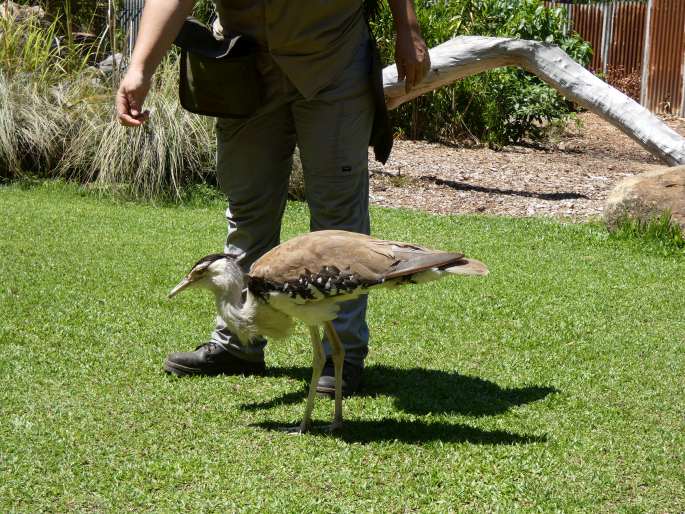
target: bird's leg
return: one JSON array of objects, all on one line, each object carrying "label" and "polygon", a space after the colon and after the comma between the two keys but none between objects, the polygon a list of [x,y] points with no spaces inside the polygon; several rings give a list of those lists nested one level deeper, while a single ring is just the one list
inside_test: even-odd
[{"label": "bird's leg", "polygon": [[289,427],[286,431],[295,434],[302,434],[307,432],[311,426],[311,416],[313,409],[316,396],[316,389],[325,361],[325,356],[323,351],[321,337],[318,326],[309,326],[310,336],[313,353],[312,378],[310,383],[308,396],[303,419],[300,425],[295,427]]},{"label": "bird's leg", "polygon": [[334,418],[331,427],[332,430],[338,429],[342,427],[342,376],[345,351],[341,341],[332,323],[328,320],[325,324],[325,329],[332,347],[332,358],[334,366],[335,380],[335,403]]}]

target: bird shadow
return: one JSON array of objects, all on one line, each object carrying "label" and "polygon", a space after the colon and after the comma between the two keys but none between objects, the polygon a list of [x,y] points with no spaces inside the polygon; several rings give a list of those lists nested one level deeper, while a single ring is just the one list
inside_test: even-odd
[{"label": "bird shadow", "polygon": [[[435,414],[457,414],[477,417],[501,414],[512,408],[543,399],[550,394],[558,392],[554,387],[528,386],[517,388],[502,387],[493,382],[477,377],[439,370],[419,368],[402,369],[381,365],[365,367],[362,384],[356,395],[361,397],[392,396],[398,409],[418,415]],[[301,402],[306,395],[307,387],[303,389],[290,392],[265,402],[250,403],[241,405],[244,410],[261,410],[281,405]],[[269,368],[268,375],[276,377],[286,377],[308,381],[311,375],[310,367],[275,367]]]},{"label": "bird shadow", "polygon": [[[476,377],[463,375],[455,372],[418,368],[401,369],[382,365],[375,365],[365,368],[362,386],[356,395],[364,397],[391,396],[398,410],[417,415],[440,414],[451,414],[478,417],[498,415],[506,412],[512,408],[540,400],[559,391],[553,387],[529,386],[510,388],[500,386],[493,382]],[[386,439],[419,442],[438,439],[449,441],[467,441],[482,444],[513,444],[545,441],[543,437],[515,434],[502,431],[489,432],[463,425],[438,422],[385,420],[381,421],[364,421],[346,420],[344,429],[339,436],[344,440],[362,442],[367,442]],[[259,410],[272,408],[279,405],[301,403],[306,395],[306,388],[278,396],[268,401],[242,404],[243,410]],[[311,374],[310,367],[275,367],[268,370],[270,376],[308,380]],[[266,422],[256,426],[267,429],[274,429],[283,423]]]},{"label": "bird shadow", "polygon": [[[371,421],[367,420],[345,420],[343,427],[332,434],[326,431],[318,430],[316,424],[308,434],[315,436],[335,437],[349,443],[359,443],[364,444],[382,441],[395,441],[414,444],[435,441],[458,443],[468,443],[484,445],[505,445],[526,444],[543,442],[547,440],[546,436],[522,435],[500,430],[485,430],[462,424],[453,424],[442,422],[427,422],[419,420],[410,421],[389,419]],[[282,431],[282,427],[289,423],[268,421],[254,424],[252,426],[271,431]]]}]

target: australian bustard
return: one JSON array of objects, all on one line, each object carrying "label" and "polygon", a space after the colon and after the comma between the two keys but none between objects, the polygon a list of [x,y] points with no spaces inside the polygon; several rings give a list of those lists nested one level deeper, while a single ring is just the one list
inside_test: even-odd
[{"label": "australian bustard", "polygon": [[331,342],[335,376],[335,403],[332,429],[342,426],[342,372],[344,349],[331,321],[336,318],[340,303],[355,298],[376,288],[426,282],[450,275],[485,275],[489,272],[484,264],[476,260],[465,258],[463,254],[432,250],[408,243],[382,240],[351,232],[329,230],[314,232],[294,238],[272,249],[255,262],[245,275],[233,258],[224,254],[212,254],[200,259],[183,279],[169,294],[170,298],[186,288],[195,287],[208,289],[214,293],[218,312],[230,330],[244,343],[259,335],[274,338],[285,338],[291,330],[293,317],[302,320],[309,328],[313,350],[313,370],[303,421],[292,432],[303,433],[309,429],[317,384],[325,361],[319,326],[323,326]]}]

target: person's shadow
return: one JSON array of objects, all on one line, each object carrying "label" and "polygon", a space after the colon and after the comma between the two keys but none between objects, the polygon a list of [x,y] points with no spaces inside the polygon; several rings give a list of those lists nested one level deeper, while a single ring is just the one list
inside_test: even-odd
[{"label": "person's shadow", "polygon": [[[418,368],[404,369],[378,365],[366,367],[359,396],[394,396],[397,409],[420,416],[447,414],[455,414],[477,417],[497,415],[505,412],[512,408],[539,400],[559,391],[552,387],[530,386],[518,388],[502,388],[493,382],[452,372]],[[434,440],[483,444],[516,444],[546,441],[546,436],[516,434],[504,431],[487,431],[461,424],[446,423],[429,419],[425,420],[399,421],[395,420],[366,421],[362,420],[345,420],[343,430],[338,434],[341,439],[352,442],[369,442],[381,440],[394,440],[417,443]],[[244,404],[242,408],[248,410],[258,410],[271,408],[275,406],[302,402],[306,396],[306,389],[290,392],[266,402]],[[308,381],[311,374],[310,367],[278,367],[269,369],[269,376],[284,376]],[[270,421],[256,425],[266,429],[276,429],[288,423]]]}]

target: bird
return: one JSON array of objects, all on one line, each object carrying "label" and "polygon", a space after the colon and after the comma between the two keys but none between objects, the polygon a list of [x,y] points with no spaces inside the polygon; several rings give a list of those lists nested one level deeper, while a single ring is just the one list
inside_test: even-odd
[{"label": "bird", "polygon": [[324,329],[331,344],[335,378],[335,400],[333,421],[326,429],[333,431],[342,427],[342,369],[345,350],[332,322],[337,316],[341,302],[356,298],[375,289],[422,283],[453,275],[488,275],[488,268],[481,262],[458,253],[430,249],[411,243],[378,239],[367,235],[340,230],[320,230],[297,236],[271,249],[253,263],[248,272],[244,273],[234,257],[224,253],[211,254],[201,258],[167,296],[172,298],[185,289],[194,288],[207,289],[214,294],[217,311],[230,331],[244,344],[259,336],[277,339],[287,337],[293,326],[294,319],[300,320],[308,327],[313,351],[312,373],[304,415],[300,424],[286,429],[289,433],[302,434],[312,429],[311,417],[316,394],[316,387],[325,363],[320,328]]}]

